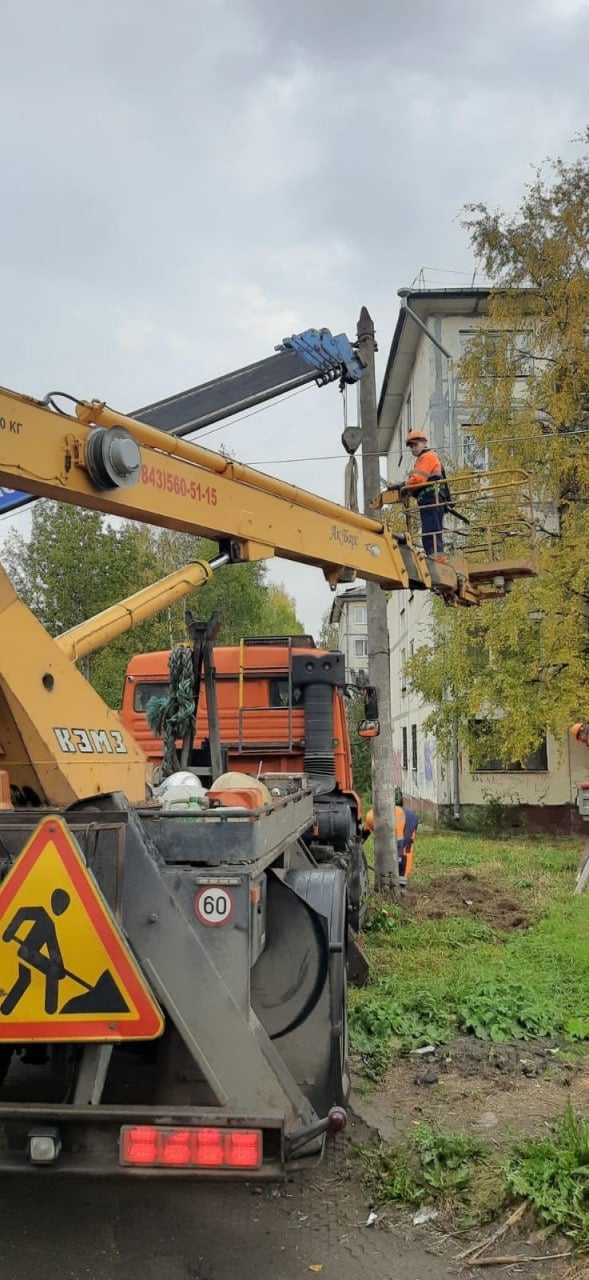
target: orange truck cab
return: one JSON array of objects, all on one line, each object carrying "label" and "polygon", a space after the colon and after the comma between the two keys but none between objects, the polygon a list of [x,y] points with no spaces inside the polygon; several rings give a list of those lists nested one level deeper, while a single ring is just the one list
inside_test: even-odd
[{"label": "orange truck cab", "polygon": [[[214,646],[213,657],[220,737],[226,757],[226,768],[263,777],[269,786],[279,775],[304,777],[314,793],[314,825],[304,838],[317,861],[334,860],[347,871],[351,921],[357,928],[366,894],[366,866],[362,849],[361,803],[353,787],[351,749],[345,710],[345,661],[342,653],[318,649],[310,636],[249,638],[234,646]],[[162,763],[162,740],[149,729],[145,710],[151,697],[165,695],[169,682],[169,650],[137,655],[131,659],[126,672],[121,713],[124,723],[155,767]],[[201,770],[208,737],[206,692],[203,685],[199,700],[191,766]]]}]

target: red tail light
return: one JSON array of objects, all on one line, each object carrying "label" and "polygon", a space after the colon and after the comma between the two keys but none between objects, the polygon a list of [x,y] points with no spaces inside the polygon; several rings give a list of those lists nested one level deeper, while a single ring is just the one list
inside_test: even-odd
[{"label": "red tail light", "polygon": [[226,1162],[230,1167],[241,1168],[248,1168],[257,1167],[261,1161],[261,1134],[254,1131],[235,1131],[228,1134],[226,1140]]},{"label": "red tail light", "polygon": [[159,1157],[163,1165],[171,1167],[179,1167],[189,1165],[191,1161],[191,1132],[185,1129],[161,1133],[159,1137],[159,1144],[156,1139],[156,1157],[159,1149]]},{"label": "red tail light", "polygon": [[140,1126],[122,1132],[122,1139],[125,1156],[125,1162],[140,1165],[151,1165],[157,1160],[157,1131],[154,1127]]},{"label": "red tail light", "polygon": [[195,1130],[193,1150],[194,1154],[193,1163],[203,1167],[222,1167],[225,1163],[225,1138],[222,1130],[215,1128],[204,1128]]},{"label": "red tail light", "polygon": [[262,1162],[262,1133],[258,1130],[245,1130],[222,1128],[177,1128],[154,1126],[123,1126],[120,1135],[120,1161],[125,1165],[176,1168],[186,1167],[203,1168],[252,1169],[259,1168]]}]

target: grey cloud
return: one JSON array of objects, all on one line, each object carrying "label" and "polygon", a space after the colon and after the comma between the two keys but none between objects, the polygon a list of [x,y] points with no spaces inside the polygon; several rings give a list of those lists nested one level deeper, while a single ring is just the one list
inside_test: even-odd
[{"label": "grey cloud", "polygon": [[[1,382],[38,394],[56,385],[131,407],[266,354],[288,331],[323,324],[352,333],[361,303],[367,302],[375,316],[383,356],[396,318],[398,285],[412,281],[421,267],[471,271],[470,249],[456,215],[469,198],[510,206],[517,199],[533,163],[565,150],[587,117],[586,61],[589,9],[578,0],[412,0],[374,0],[363,7],[348,0],[300,0],[295,7],[264,0],[145,0],[21,0],[18,6],[1,5],[3,55],[0,82],[0,292]],[[341,423],[339,396],[331,389],[306,394],[214,435],[249,460],[338,452]],[[336,498],[341,496],[343,463],[276,464],[277,473]],[[301,586],[301,609],[312,626],[330,599],[320,575],[276,565],[271,572]]]}]

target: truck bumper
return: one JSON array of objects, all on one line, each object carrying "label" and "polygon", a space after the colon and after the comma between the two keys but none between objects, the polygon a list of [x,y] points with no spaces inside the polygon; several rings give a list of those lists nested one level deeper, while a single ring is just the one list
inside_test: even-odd
[{"label": "truck bumper", "polygon": [[[302,1158],[286,1161],[283,1120],[276,1116],[227,1115],[211,1108],[86,1107],[36,1104],[6,1104],[0,1104],[0,1171],[13,1173],[140,1177],[158,1176],[257,1181],[283,1177],[287,1168],[306,1166],[317,1163],[323,1153],[324,1135],[308,1146]],[[121,1163],[121,1131],[128,1126],[153,1126],[185,1130],[218,1128],[223,1134],[248,1130],[262,1131],[262,1157],[259,1166],[246,1168],[174,1167],[132,1165]],[[37,1163],[31,1159],[31,1136],[51,1133],[55,1140],[56,1157],[46,1163]]]}]

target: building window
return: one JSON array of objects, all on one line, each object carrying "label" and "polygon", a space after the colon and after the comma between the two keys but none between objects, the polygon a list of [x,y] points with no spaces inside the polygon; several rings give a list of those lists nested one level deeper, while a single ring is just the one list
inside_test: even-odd
[{"label": "building window", "polygon": [[406,649],[402,647],[401,652],[401,691],[403,694],[406,690],[406,679],[405,675],[406,655]]},{"label": "building window", "polygon": [[464,465],[468,468],[474,471],[487,471],[489,468],[489,454],[488,447],[483,445],[474,433],[472,425],[468,423],[461,424],[462,438],[462,446]]},{"label": "building window", "polygon": [[408,768],[408,739],[407,728],[403,726],[402,731],[402,767],[405,772]]},{"label": "building window", "polygon": [[366,637],[357,637],[354,641],[354,651],[356,657],[366,657],[368,654],[368,642]]},{"label": "building window", "polygon": [[476,330],[463,330],[459,332],[459,348],[460,358],[462,358],[469,353],[468,352],[471,343],[476,333]]},{"label": "building window", "polygon": [[355,623],[363,625],[367,625],[367,610],[366,606],[359,606],[354,608],[354,619]]},{"label": "building window", "polygon": [[459,333],[460,358],[468,354],[471,343],[476,333],[483,333],[485,340],[485,347],[483,351],[483,358],[488,357],[488,372],[490,376],[497,376],[493,361],[496,350],[505,352],[506,359],[512,366],[508,376],[512,375],[516,378],[528,377],[533,367],[532,344],[532,334],[528,331],[492,330],[482,326],[479,330],[466,330]]},{"label": "building window", "polygon": [[411,752],[412,770],[416,772],[418,767],[417,758],[417,725],[411,725]]},{"label": "building window", "polygon": [[[503,773],[542,772],[548,772],[547,740],[545,736],[536,750],[529,755],[523,762],[509,762],[496,757],[490,756],[473,768],[472,773],[499,772]],[[490,721],[484,720],[476,720],[470,724],[470,731],[482,745],[489,736],[491,729]]]}]

